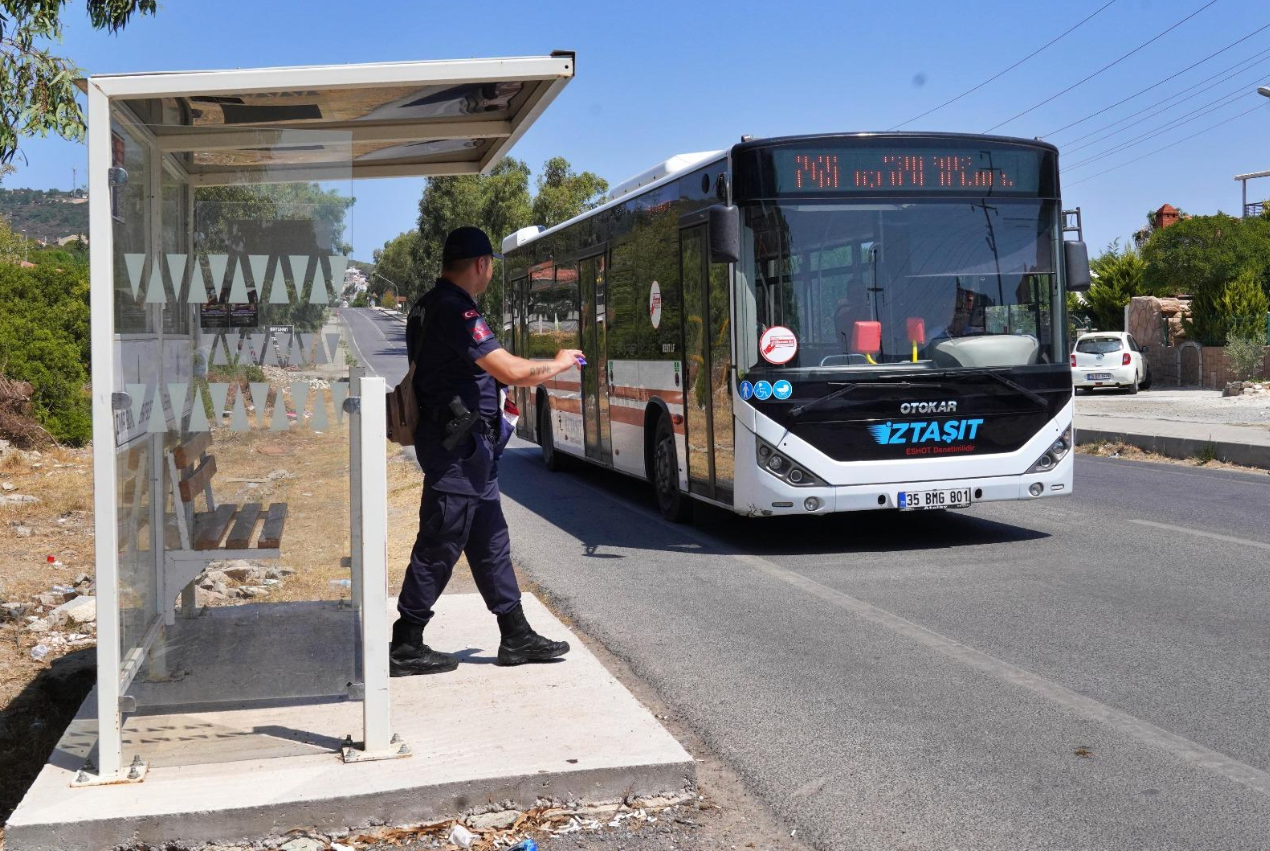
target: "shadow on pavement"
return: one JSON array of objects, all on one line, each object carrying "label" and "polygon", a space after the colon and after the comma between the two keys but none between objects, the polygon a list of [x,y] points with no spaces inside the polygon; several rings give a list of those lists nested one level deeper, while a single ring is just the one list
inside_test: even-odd
[{"label": "shadow on pavement", "polygon": [[717,554],[796,555],[933,550],[1035,540],[1049,537],[1044,532],[987,519],[972,512],[928,512],[916,514],[882,511],[807,517],[746,518],[712,506],[698,503],[693,524],[682,528],[659,518],[648,485],[634,478],[577,463],[569,472],[551,474],[544,469],[536,446],[510,446],[500,467],[500,489],[509,498],[581,541],[584,556],[593,559],[624,559],[615,549]]}]

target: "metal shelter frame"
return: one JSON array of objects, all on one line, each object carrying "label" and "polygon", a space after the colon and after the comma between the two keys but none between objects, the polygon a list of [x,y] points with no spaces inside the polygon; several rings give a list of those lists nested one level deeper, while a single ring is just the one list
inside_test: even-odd
[{"label": "metal shelter frame", "polygon": [[[123,717],[129,706],[124,694],[158,631],[148,635],[141,649],[122,659],[117,472],[116,413],[130,404],[116,388],[115,249],[112,215],[112,122],[118,121],[145,141],[151,212],[160,204],[159,184],[165,174],[190,187],[371,178],[488,173],[574,76],[574,54],[562,52],[538,57],[94,76],[80,82],[88,101],[92,394],[94,504],[98,606],[97,687],[98,744],[95,765],[80,774],[80,786],[141,780],[146,770],[143,754],[130,758],[122,752]],[[343,409],[350,415],[350,539],[354,605],[359,614],[363,692],[363,741],[358,749],[345,748],[345,760],[406,756],[409,750],[392,735],[388,686],[386,461],[384,379],[350,371],[350,392]],[[256,94],[300,91],[398,93],[403,89],[471,85],[506,85],[510,80],[520,93],[501,114],[439,115],[407,120],[376,115],[305,122],[288,118],[216,124],[144,122],[130,107],[129,101],[181,99],[203,103],[229,102]],[[324,162],[321,145],[305,143],[330,133],[373,154]],[[151,460],[152,492],[164,493],[162,447],[151,446]],[[158,560],[163,560],[162,501],[149,530]],[[159,595],[174,595],[178,590],[160,586]],[[444,140],[467,140],[458,145],[434,145]],[[159,240],[146,243],[157,258]],[[193,208],[193,191],[187,193],[187,211]],[[219,161],[217,151],[239,158]]]}]

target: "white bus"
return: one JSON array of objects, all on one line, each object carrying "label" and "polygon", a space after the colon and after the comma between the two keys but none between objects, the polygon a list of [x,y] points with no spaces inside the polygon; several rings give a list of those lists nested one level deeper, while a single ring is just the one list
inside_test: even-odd
[{"label": "white bus", "polygon": [[1088,258],[1083,243],[1064,241],[1056,149],[1044,143],[1007,138],[941,134],[894,133],[806,136],[744,141],[729,150],[676,156],[614,188],[603,205],[553,228],[525,228],[504,239],[504,342],[518,355],[547,358],[563,345],[584,350],[588,364],[534,390],[518,389],[519,435],[538,443],[551,470],[574,458],[650,480],[664,516],[685,521],[697,499],[753,516],[893,509],[961,508],[980,502],[1058,496],[1072,492],[1073,391],[1067,351],[1065,292],[1089,286]]}]

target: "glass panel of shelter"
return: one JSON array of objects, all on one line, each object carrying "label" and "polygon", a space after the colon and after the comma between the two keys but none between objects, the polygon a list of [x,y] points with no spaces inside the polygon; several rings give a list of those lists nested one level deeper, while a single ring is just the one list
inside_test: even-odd
[{"label": "glass panel of shelter", "polygon": [[[145,124],[116,104],[112,137],[116,184],[113,189],[116,432],[122,677],[137,711],[124,722],[124,754],[140,753],[154,766],[327,752],[354,729],[318,729],[305,704],[354,700],[347,687],[357,679],[358,630],[351,601],[348,419],[342,404],[350,392],[347,349],[336,312],[343,290],[352,217],[350,133],[338,131],[279,131],[277,146],[301,148],[320,144],[343,165],[324,170],[322,183],[288,182],[282,173],[222,173],[210,182],[198,180],[199,152],[161,155],[157,140],[170,126]],[[272,721],[281,732],[262,734],[240,712],[262,704],[274,707]]]}]

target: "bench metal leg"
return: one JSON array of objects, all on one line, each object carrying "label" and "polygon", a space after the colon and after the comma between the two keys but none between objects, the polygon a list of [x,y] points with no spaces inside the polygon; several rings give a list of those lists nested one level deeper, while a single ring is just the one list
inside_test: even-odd
[{"label": "bench metal leg", "polygon": [[183,587],[181,594],[181,607],[182,617],[189,618],[197,616],[196,593],[196,579]]}]

